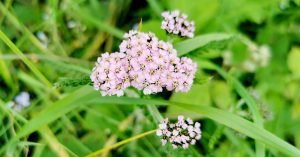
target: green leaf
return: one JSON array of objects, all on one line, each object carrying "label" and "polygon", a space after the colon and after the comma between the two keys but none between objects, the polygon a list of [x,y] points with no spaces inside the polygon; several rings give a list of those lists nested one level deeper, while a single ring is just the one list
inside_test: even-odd
[{"label": "green leaf", "polygon": [[155,12],[156,16],[160,17],[161,15],[159,14],[161,14],[163,10],[160,5],[158,1],[156,0],[147,0],[148,3],[151,9]]},{"label": "green leaf", "polygon": [[82,143],[79,139],[68,133],[63,133],[59,135],[59,139],[61,143],[62,143],[72,151],[78,155],[79,156],[83,156],[91,152],[91,150]]},{"label": "green leaf", "polygon": [[194,38],[183,41],[179,43],[175,44],[175,46],[174,46],[178,53],[178,56],[181,56],[186,54],[190,52],[206,45],[210,43],[211,42],[226,40],[231,38],[232,36],[232,35],[224,33],[210,33],[212,34],[207,34],[198,36]]},{"label": "green leaf", "polygon": [[167,104],[167,101],[161,100],[139,99],[124,97],[103,97],[96,91],[92,87],[88,86],[84,86],[73,92],[69,94],[60,100],[57,101],[42,111],[32,119],[16,134],[15,139],[23,137],[37,130],[42,126],[52,122],[57,119],[76,108],[82,105],[93,104],[120,104],[129,105],[138,104],[143,105],[150,104],[163,105]]},{"label": "green leaf", "polygon": [[288,62],[287,60],[289,70],[296,76],[300,76],[300,67],[299,69],[300,65],[300,49],[299,47],[296,47],[292,48],[292,49],[288,56]]},{"label": "green leaf", "polygon": [[144,105],[149,104],[162,105],[171,104],[180,107],[185,110],[197,113],[205,116],[217,122],[234,129],[248,136],[265,144],[271,148],[278,150],[292,156],[300,156],[300,151],[296,148],[284,141],[274,135],[266,130],[248,121],[229,112],[202,105],[196,105],[186,104],[175,102],[169,102],[164,100],[156,99],[142,99],[138,98],[116,97],[102,97],[90,87],[84,86],[51,105],[31,120],[22,128],[20,130],[14,138],[14,139],[22,137],[27,135],[32,132],[53,121],[69,112],[77,107],[82,105],[93,104],[122,104],[126,105],[137,104]]},{"label": "green leaf", "polygon": [[228,109],[229,106],[233,103],[232,99],[231,90],[230,86],[225,82],[223,81],[219,81],[215,80],[217,81],[212,81],[211,85],[211,89],[210,91],[212,99],[217,106],[223,109]]},{"label": "green leaf", "polygon": [[[217,71],[223,78],[227,80],[227,82],[231,83],[234,88],[237,92],[245,101],[251,111],[251,112],[253,115],[254,122],[260,127],[263,128],[263,122],[262,117],[258,108],[258,106],[255,101],[248,93],[244,86],[235,78],[230,75],[229,75],[221,68],[208,61],[200,61],[199,64],[203,66],[202,67],[213,70]],[[265,147],[260,141],[256,141],[256,155],[259,156],[265,156]]]},{"label": "green leaf", "polygon": [[[210,86],[209,82],[205,84],[200,85],[194,84],[191,89],[191,90],[186,93],[181,92],[175,93],[173,93],[170,99],[170,101],[178,102],[183,103],[195,104],[200,105],[209,105],[211,104],[211,100],[209,92]],[[188,116],[192,118],[199,118],[202,116],[194,113],[190,111],[183,112],[181,108],[179,108],[176,106],[169,106],[167,112],[168,117],[176,117],[181,114],[181,115]]]},{"label": "green leaf", "polygon": [[81,138],[82,143],[91,150],[94,151],[100,148],[104,147],[105,143],[108,140],[109,136],[108,138],[104,132],[104,130],[101,131],[103,132],[98,132],[92,131],[84,136],[84,137]]}]

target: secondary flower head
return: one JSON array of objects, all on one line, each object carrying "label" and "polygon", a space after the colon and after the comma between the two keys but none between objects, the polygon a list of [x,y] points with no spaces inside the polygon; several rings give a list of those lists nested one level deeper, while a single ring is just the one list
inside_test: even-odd
[{"label": "secondary flower head", "polygon": [[130,86],[130,82],[128,74],[126,67],[128,67],[128,60],[126,59],[126,55],[123,53],[116,52],[111,54],[107,53],[102,54],[102,56],[98,58],[95,66],[90,77],[96,90],[100,90],[103,96],[108,95],[108,96],[115,95],[120,96],[124,94],[124,89],[125,89]]},{"label": "secondary flower head", "polygon": [[163,16],[163,20],[161,26],[161,28],[165,30],[169,33],[176,34],[185,37],[190,37],[190,38],[194,37],[195,26],[194,21],[188,21],[187,19],[187,15],[185,14],[179,14],[181,13],[177,10],[173,10],[175,11],[166,11],[161,14]]},{"label": "secondary flower head", "polygon": [[159,128],[156,133],[158,137],[162,137],[161,141],[163,146],[164,145],[168,143],[167,142],[171,143],[174,149],[181,147],[185,149],[189,147],[189,145],[193,145],[197,142],[195,141],[201,139],[201,131],[200,126],[201,126],[199,122],[194,123],[192,119],[188,118],[186,119],[185,120],[183,116],[178,116],[178,121],[175,123],[170,123],[168,119],[164,119],[162,123],[160,125],[159,123]]}]

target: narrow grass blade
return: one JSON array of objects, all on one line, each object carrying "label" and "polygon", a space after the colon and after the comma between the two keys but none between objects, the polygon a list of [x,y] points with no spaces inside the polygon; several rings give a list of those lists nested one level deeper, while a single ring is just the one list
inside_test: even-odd
[{"label": "narrow grass blade", "polygon": [[26,57],[6,35],[0,30],[0,39],[4,41],[3,42],[7,44],[8,48],[9,46],[13,52],[17,54],[28,67],[45,85],[51,88],[52,86],[51,84],[47,79],[39,70],[30,60]]},{"label": "narrow grass blade", "polygon": [[281,139],[276,136],[273,134],[251,122],[233,114],[229,112],[220,110],[215,108],[203,106],[199,106],[187,104],[181,104],[174,102],[172,104],[182,108],[184,110],[186,110],[194,112],[205,116],[217,122],[226,126],[242,133],[248,136],[265,144],[271,148],[275,150],[279,150],[287,155],[294,157],[296,156],[300,156],[300,150]]},{"label": "narrow grass blade", "polygon": [[154,99],[142,99],[138,98],[118,97],[101,97],[98,92],[93,91],[92,87],[84,86],[51,105],[27,123],[17,134],[15,138],[20,138],[29,134],[34,131],[38,130],[42,126],[47,124],[55,120],[69,112],[74,109],[82,105],[94,104],[109,104],[132,105],[136,104],[143,105],[151,104],[158,105],[175,105],[181,107],[182,109],[191,111],[196,113],[201,114],[215,121],[228,127],[238,131],[250,137],[267,145],[270,149],[278,150],[288,155],[293,156],[300,156],[300,150],[291,145],[259,126],[244,119],[229,112],[210,107],[188,104],[179,103],[175,102],[169,102],[164,100]]},{"label": "narrow grass blade", "polygon": [[2,75],[3,80],[12,88],[14,88],[14,85],[13,80],[10,73],[8,68],[5,62],[6,61],[2,59],[3,55],[2,57],[2,50],[0,50],[0,66],[1,72],[0,70],[0,75]]},{"label": "narrow grass blade", "polygon": [[33,44],[34,45],[40,50],[45,53],[50,54],[51,54],[41,43],[32,33],[28,28],[24,25],[11,13],[10,12],[1,2],[0,5],[0,10],[7,18],[15,27],[24,33],[24,35],[28,36],[28,38]]},{"label": "narrow grass blade", "polygon": [[[253,115],[254,122],[260,127],[263,128],[263,120],[260,114],[260,112],[258,108],[258,106],[253,98],[249,95],[247,91],[239,81],[233,77],[229,75],[221,68],[208,61],[200,61],[199,64],[202,68],[206,68],[217,71],[221,76],[227,80],[227,82],[231,83],[232,85],[240,96],[244,99],[250,110]],[[265,146],[260,142],[256,142],[256,155],[260,157],[264,157],[265,155]]]},{"label": "narrow grass blade", "polygon": [[30,123],[27,124],[17,133],[16,138],[20,138],[29,134],[37,130],[42,126],[51,122],[55,120],[76,108],[82,105],[93,104],[119,104],[130,105],[137,104],[144,105],[148,104],[165,105],[168,103],[167,101],[159,100],[144,99],[140,99],[124,97],[104,97],[100,96],[100,94],[92,89],[92,87],[88,86],[84,86],[51,105],[35,117],[28,122]]},{"label": "narrow grass blade", "polygon": [[210,43],[210,42],[226,40],[231,38],[232,36],[232,35],[224,33],[213,33],[209,34],[201,35],[191,39],[185,40],[181,42],[174,45],[174,46],[178,53],[178,56],[181,56],[186,54],[196,49],[204,46]]}]

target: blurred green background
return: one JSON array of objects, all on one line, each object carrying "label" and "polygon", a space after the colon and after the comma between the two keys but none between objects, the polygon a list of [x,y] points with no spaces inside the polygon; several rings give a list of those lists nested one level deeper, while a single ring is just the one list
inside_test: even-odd
[{"label": "blurred green background", "polygon": [[[93,97],[100,97],[100,94],[94,92],[90,85],[89,76],[96,60],[101,53],[119,51],[118,46],[122,40],[123,33],[136,28],[142,19],[142,31],[153,31],[161,40],[171,40],[164,31],[160,29],[162,11],[177,9],[187,14],[189,20],[194,20],[196,28],[195,35],[199,36],[212,33],[226,33],[232,37],[222,40],[216,40],[185,54],[197,62],[199,67],[192,90],[187,93],[178,93],[164,92],[150,97],[175,102],[188,103],[214,107],[231,112],[252,122],[252,114],[244,100],[234,89],[232,83],[225,80],[215,71],[201,66],[202,61],[208,61],[217,65],[240,81],[254,99],[264,122],[265,129],[300,149],[300,8],[300,0],[195,0],[191,1],[181,0],[87,0],[0,0],[0,28],[1,32],[0,53],[0,156],[83,156],[116,142],[156,128],[159,118],[145,106],[131,105],[116,105],[124,99],[115,99],[115,103],[104,101],[93,102],[90,106],[83,104]],[[162,147],[159,138],[152,134],[105,153],[101,156],[153,157],[174,156],[223,156],[255,156],[255,141],[241,133],[213,121],[200,114],[196,114],[171,105],[158,107],[159,116],[176,118],[180,113],[201,122],[203,137],[195,146],[187,150],[174,150],[170,147]],[[29,94],[30,104],[22,107],[16,99],[22,91]],[[38,114],[49,108],[54,114],[44,115],[40,122],[25,125]],[[265,155],[269,157],[276,156],[286,156],[275,149],[267,149]],[[126,92],[128,97],[135,97],[134,91],[130,89]],[[174,45],[186,39],[173,37]],[[12,140],[18,133],[22,138],[17,143]],[[77,104],[76,107],[70,107],[69,103]],[[89,86],[83,90],[78,90],[83,86]],[[67,95],[73,96],[59,101]],[[34,128],[33,124],[42,127]]]}]

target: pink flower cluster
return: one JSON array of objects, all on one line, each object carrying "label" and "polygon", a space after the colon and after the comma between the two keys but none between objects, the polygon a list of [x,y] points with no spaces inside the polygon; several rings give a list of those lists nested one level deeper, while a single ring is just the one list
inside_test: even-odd
[{"label": "pink flower cluster", "polygon": [[164,119],[162,123],[160,125],[159,123],[159,128],[156,133],[158,137],[159,136],[163,138],[161,139],[162,145],[166,145],[167,141],[171,143],[174,149],[181,147],[185,149],[189,147],[189,145],[193,145],[197,142],[195,141],[201,139],[201,135],[200,124],[199,122],[194,123],[192,119],[188,118],[186,119],[185,120],[183,116],[178,116],[178,121],[175,123],[170,123],[168,119]]},{"label": "pink flower cluster", "polygon": [[149,94],[161,92],[165,88],[170,91],[174,90],[176,91],[187,92],[192,86],[195,73],[198,65],[190,59],[186,57],[179,58],[176,51],[171,44],[160,40],[152,33],[144,33],[135,31],[131,31],[125,34],[125,38],[120,45],[120,52],[114,53],[110,55],[106,53],[99,58],[93,71],[91,77],[96,90],[100,89],[103,95],[123,95],[123,90],[131,85],[139,90],[143,90],[143,94]]},{"label": "pink flower cluster", "polygon": [[185,14],[179,14],[181,13],[177,10],[173,10],[175,11],[166,11],[162,13],[163,19],[161,26],[161,28],[167,31],[168,33],[177,34],[184,37],[190,37],[190,38],[194,37],[195,26],[194,21],[188,21],[187,19],[187,15]]}]

